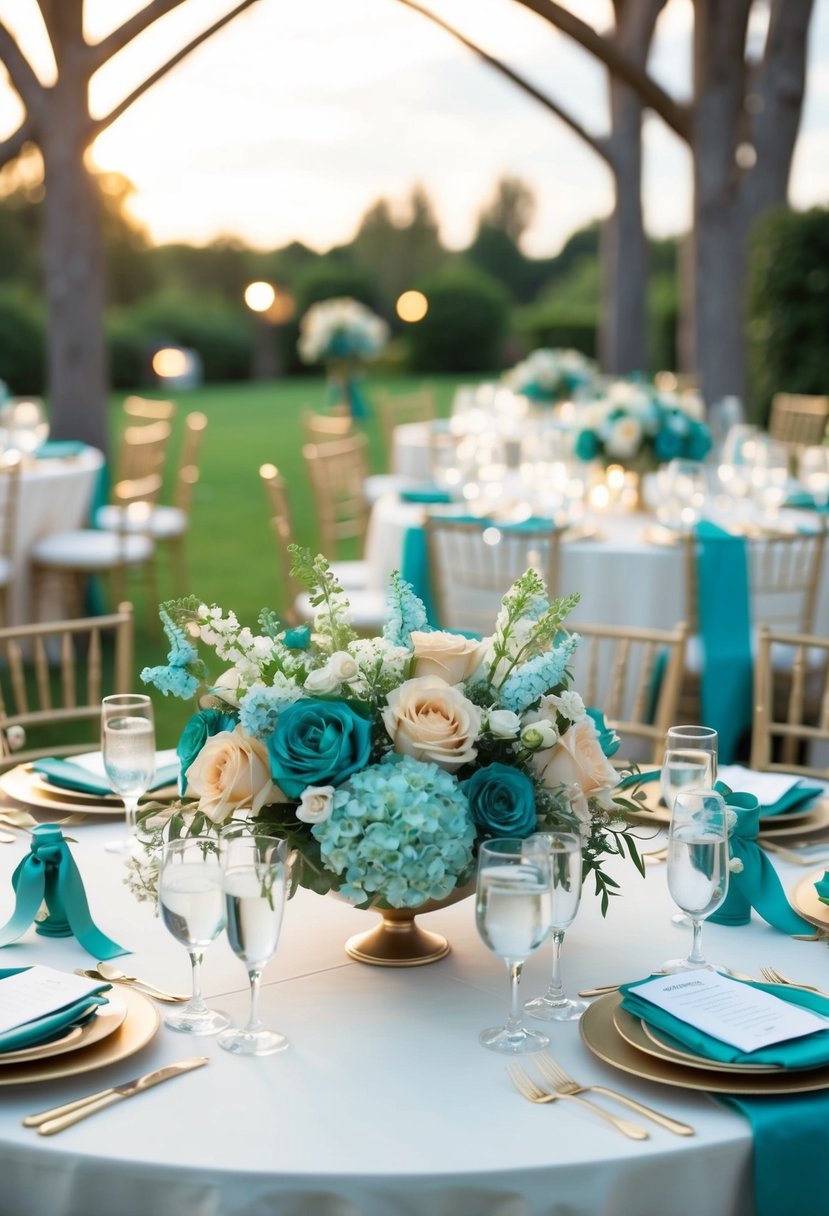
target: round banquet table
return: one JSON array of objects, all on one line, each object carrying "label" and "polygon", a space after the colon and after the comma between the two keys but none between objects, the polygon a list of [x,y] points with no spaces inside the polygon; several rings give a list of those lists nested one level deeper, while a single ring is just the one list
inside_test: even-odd
[{"label": "round banquet table", "polygon": [[[581,600],[569,618],[574,622],[670,630],[686,616],[684,554],[681,544],[654,543],[650,537],[664,538],[667,530],[656,527],[655,516],[640,512],[610,510],[586,514],[585,522],[594,532],[589,536],[580,535],[578,524],[573,528],[574,538],[562,537],[559,565],[559,595],[578,589]],[[388,493],[376,502],[369,517],[365,554],[369,569],[369,586],[378,591],[386,589],[391,571],[400,568],[405,534],[409,528],[422,526],[426,510],[459,513],[465,509],[459,504],[426,508],[422,505],[401,501],[397,494]],[[824,633],[829,629],[829,560],[824,565],[813,632]],[[492,616],[494,622],[501,595],[493,595]]]},{"label": "round banquet table", "polygon": [[[29,590],[29,553],[35,542],[50,534],[84,527],[87,522],[97,481],[104,462],[104,455],[96,449],[88,447],[76,455],[38,459],[26,463],[21,470],[18,506],[13,549],[13,571],[9,602],[9,624],[20,624],[30,620]],[[60,616],[59,605],[54,605],[48,616]],[[44,605],[43,615],[48,614]]]},{"label": "round banquet table", "polygon": [[[302,891],[288,904],[279,948],[265,975],[260,1008],[265,1021],[289,1035],[290,1050],[262,1059],[231,1057],[211,1038],[190,1039],[163,1027],[145,1048],[118,1064],[67,1079],[5,1087],[0,1115],[0,1213],[33,1216],[232,1216],[594,1216],[699,1216],[748,1216],[753,1211],[752,1138],[746,1121],[704,1093],[645,1082],[603,1064],[582,1045],[576,1023],[553,1024],[551,1052],[579,1082],[608,1084],[693,1125],[697,1135],[682,1139],[652,1124],[648,1141],[633,1142],[575,1103],[533,1106],[512,1090],[501,1058],[478,1045],[479,1029],[503,1021],[509,997],[505,969],[477,939],[471,898],[423,919],[450,939],[453,951],[439,963],[405,971],[352,963],[343,952],[344,939],[372,922],[371,914]],[[564,945],[564,976],[570,989],[639,978],[690,945],[689,930],[672,925],[664,865],[650,865],[644,879],[626,862],[613,869],[624,888],[605,921],[589,891]],[[136,902],[122,881],[122,862],[103,848],[118,827],[106,818],[73,829],[73,850],[99,927],[135,952],[116,964],[167,989],[188,990],[188,958],[147,906]],[[755,974],[763,962],[808,982],[827,985],[827,946],[786,938],[758,921],[739,930],[707,924],[704,935],[708,956]],[[110,1108],[47,1140],[20,1126],[22,1117],[194,1055],[209,1056],[210,1065]],[[206,954],[203,985],[211,1003],[237,1020],[247,1015],[246,975],[222,936]],[[31,932],[4,952],[3,966],[41,963],[68,970],[93,964],[75,939],[44,939]],[[1,845],[0,924],[12,911],[10,876],[26,846]],[[544,948],[529,961],[522,986],[525,998],[538,994],[547,980],[550,953]],[[806,872],[780,865],[787,891]]]}]

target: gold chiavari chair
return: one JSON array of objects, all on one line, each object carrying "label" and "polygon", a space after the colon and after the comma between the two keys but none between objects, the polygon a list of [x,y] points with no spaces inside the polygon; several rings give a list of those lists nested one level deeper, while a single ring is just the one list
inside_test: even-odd
[{"label": "gold chiavari chair", "polygon": [[[817,745],[822,745],[825,756],[829,756],[829,638],[810,634],[778,631],[765,626],[759,630],[755,671],[751,767],[763,771],[783,771],[827,780],[829,776],[829,765],[818,766],[810,762],[809,752]],[[775,656],[783,651],[790,655],[790,678],[786,697],[781,701],[775,667]]]},{"label": "gold chiavari chair", "polygon": [[[99,740],[101,701],[106,694],[131,692],[134,642],[132,604],[124,603],[111,615],[0,629],[0,769],[47,755],[64,755],[89,749],[90,743]],[[21,728],[27,734],[46,740],[42,745],[27,738],[20,749],[11,750],[8,741],[9,727]],[[63,742],[63,727],[86,723],[85,738]]]},{"label": "gold chiavari chair", "polygon": [[428,516],[425,524],[429,573],[435,610],[441,627],[487,633],[491,632],[501,599],[513,582],[531,567],[543,577],[550,596],[555,595],[558,582],[559,547],[560,533],[553,524],[531,527],[499,526],[494,522],[461,520],[438,516]]},{"label": "gold chiavari chair", "polygon": [[364,435],[355,434],[341,440],[302,446],[314,500],[322,551],[330,558],[338,557],[347,543],[357,541],[361,550],[365,539],[368,517],[368,508],[364,493],[364,484],[369,473],[368,454],[368,441]]},{"label": "gold chiavari chair", "polygon": [[[289,625],[313,619],[314,611],[307,593],[303,591],[291,574],[291,559],[287,548],[295,541],[286,481],[276,467],[270,463],[260,466],[259,473],[269,504],[272,531],[276,542],[277,560],[282,588],[283,604],[281,619]],[[331,563],[332,572],[349,599],[355,628],[364,630],[381,627],[385,616],[385,599],[383,595],[367,588],[368,564],[362,561],[336,561]]]},{"label": "gold chiavari chair", "polygon": [[769,426],[769,437],[792,447],[820,445],[825,441],[829,419],[829,396],[813,396],[789,393],[778,393],[773,398]]},{"label": "gold chiavari chair", "polygon": [[301,416],[304,437],[306,442],[314,444],[342,440],[355,435],[355,425],[349,412],[338,412],[321,414],[308,410],[304,410]]},{"label": "gold chiavari chair", "polygon": [[601,707],[609,724],[622,738],[621,758],[657,765],[661,763],[667,729],[676,722],[683,674],[687,626],[681,622],[671,631],[607,625],[574,625],[573,630],[583,639],[572,660],[575,682],[587,705]]},{"label": "gold chiavari chair", "polygon": [[0,460],[0,624],[6,625],[8,619],[8,594],[13,576],[21,462],[19,454],[15,453],[6,456]]},{"label": "gold chiavari chair", "polygon": [[117,463],[118,481],[134,481],[155,474],[163,477],[163,472],[171,434],[171,426],[166,420],[140,425],[131,425],[124,428]]},{"label": "gold chiavari chair", "polygon": [[30,614],[32,622],[36,620],[39,605],[46,602],[46,587],[49,580],[58,585],[58,594],[70,613],[81,616],[87,581],[91,576],[107,576],[112,582],[113,602],[119,603],[123,598],[127,573],[140,571],[147,591],[147,603],[151,623],[155,623],[158,598],[154,564],[155,544],[149,532],[149,520],[161,488],[161,477],[157,473],[139,479],[118,482],[113,488],[112,500],[123,526],[110,531],[90,528],[46,535],[33,545],[30,552],[32,578]]},{"label": "gold chiavari chair", "polygon": [[376,396],[376,407],[386,458],[386,467],[391,469],[393,450],[393,434],[395,427],[411,423],[430,423],[436,416],[436,407],[434,391],[430,386],[425,387],[412,393],[394,396],[384,391],[377,391]]},{"label": "gold chiavari chair", "polygon": [[124,399],[123,408],[125,414],[129,419],[133,419],[143,422],[163,421],[172,424],[176,411],[176,405],[173,401],[157,400],[131,395]]}]

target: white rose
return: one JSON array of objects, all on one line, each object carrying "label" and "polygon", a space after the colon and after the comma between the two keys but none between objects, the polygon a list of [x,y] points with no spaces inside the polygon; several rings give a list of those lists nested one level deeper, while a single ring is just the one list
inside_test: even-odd
[{"label": "white rose", "polygon": [[355,680],[360,674],[358,666],[354,658],[346,651],[338,651],[331,655],[328,661],[327,666],[340,683],[349,683]]},{"label": "white rose", "polygon": [[469,678],[480,665],[483,655],[483,645],[480,641],[467,638],[461,635],[440,631],[424,632],[412,630],[411,639],[415,657],[414,677],[438,676],[449,684],[457,684]]},{"label": "white rose", "polygon": [[242,674],[233,666],[221,674],[215,681],[209,693],[200,699],[201,708],[210,708],[219,707],[223,704],[238,708],[239,703],[238,690]]},{"label": "white rose", "polygon": [[296,813],[297,819],[310,824],[322,822],[330,817],[333,808],[334,786],[327,785],[320,787],[309,786],[303,792]]},{"label": "white rose", "polygon": [[481,711],[458,690],[436,675],[411,679],[387,695],[387,707],[383,711],[383,719],[395,752],[437,764],[449,773],[476,759],[475,743],[481,727]]},{"label": "white rose", "polygon": [[311,671],[306,678],[304,686],[308,692],[326,694],[334,692],[340,687],[341,681],[332,670],[329,663],[322,667]]},{"label": "white rose", "polygon": [[245,732],[239,724],[233,731],[221,731],[208,738],[202,749],[187,770],[187,792],[199,797],[199,809],[214,822],[221,823],[237,810],[247,807],[255,814],[270,800],[279,794],[271,779],[268,752],[262,743]]},{"label": "white rose", "polygon": [[26,733],[24,728],[17,723],[6,728],[6,743],[10,752],[20,751],[25,745],[26,741]]},{"label": "white rose", "polygon": [[638,452],[642,439],[642,427],[639,421],[632,417],[623,417],[616,421],[610,429],[605,442],[607,453],[620,459],[632,457]]},{"label": "white rose", "polygon": [[487,724],[489,732],[498,738],[507,738],[514,737],[520,729],[520,717],[512,711],[502,709],[490,711],[487,717]]}]

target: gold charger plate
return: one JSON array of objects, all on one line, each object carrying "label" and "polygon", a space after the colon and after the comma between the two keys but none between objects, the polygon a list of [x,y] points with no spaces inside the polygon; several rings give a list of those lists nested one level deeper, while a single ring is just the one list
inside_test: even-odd
[{"label": "gold charger plate", "polygon": [[[123,801],[111,796],[102,796],[60,789],[45,782],[27,765],[21,765],[0,774],[0,790],[8,796],[30,807],[48,811],[54,815],[79,813],[118,816],[124,814]],[[148,794],[149,800],[175,796],[175,786],[168,786]]]},{"label": "gold charger plate", "polygon": [[815,883],[824,877],[825,867],[813,872],[797,883],[792,894],[792,903],[796,910],[806,919],[820,928],[829,927],[829,906],[820,901],[814,887]]},{"label": "gold charger plate", "polygon": [[150,1000],[132,989],[125,989],[120,995],[125,1006],[125,1015],[120,1025],[97,1042],[84,1046],[82,1050],[72,1051],[56,1056],[8,1066],[0,1069],[0,1086],[35,1083],[79,1074],[108,1066],[136,1053],[154,1037],[160,1024],[160,1015]]},{"label": "gold charger plate", "polygon": [[776,1073],[782,1070],[780,1065],[736,1064],[713,1061],[690,1052],[684,1052],[663,1041],[658,1032],[646,1023],[619,1007],[614,1014],[614,1024],[621,1037],[639,1050],[651,1055],[687,1066],[707,1070],[746,1073]]},{"label": "gold charger plate", "polygon": [[[819,831],[829,825],[829,801],[821,800],[812,803],[808,808],[769,816],[760,816],[760,830],[762,835],[793,835],[803,832]],[[660,803],[661,793],[659,782],[650,782],[640,787],[645,795],[644,804],[647,808],[641,814],[629,813],[626,817],[637,823],[648,823],[666,827],[670,825],[670,813],[667,807]]]},{"label": "gold charger plate", "polygon": [[109,993],[107,1006],[101,1006],[92,1019],[85,1026],[75,1027],[62,1037],[51,1042],[12,1052],[0,1053],[0,1067],[42,1058],[49,1058],[88,1047],[114,1033],[123,1023],[127,1015],[127,1008],[120,994],[113,991]]},{"label": "gold charger plate", "polygon": [[656,1057],[634,1047],[619,1032],[613,1019],[622,999],[620,993],[611,993],[592,1003],[580,1020],[580,1034],[585,1046],[601,1060],[613,1067],[643,1079],[682,1088],[718,1093],[749,1094],[775,1094],[816,1091],[829,1088],[829,1066],[801,1071],[782,1070],[778,1073],[758,1075],[741,1073],[727,1073],[713,1069],[706,1071]]}]

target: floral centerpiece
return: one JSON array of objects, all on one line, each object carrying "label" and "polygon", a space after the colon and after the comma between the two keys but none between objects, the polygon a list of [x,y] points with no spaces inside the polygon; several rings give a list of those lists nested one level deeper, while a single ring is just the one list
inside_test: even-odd
[{"label": "floral centerpiece", "polygon": [[535,350],[504,375],[503,380],[513,391],[541,404],[552,404],[575,396],[589,390],[596,380],[598,372],[594,362],[578,351],[567,349],[540,349]]},{"label": "floral centerpiece", "polygon": [[335,404],[344,398],[354,418],[365,416],[366,408],[359,389],[359,380],[366,362],[377,357],[384,350],[389,334],[388,325],[363,304],[351,298],[344,297],[325,300],[312,305],[302,317],[297,348],[301,359],[307,363],[325,362]]},{"label": "floral centerpiece", "polygon": [[605,464],[618,464],[641,473],[677,458],[703,461],[711,446],[711,436],[708,428],[688,403],[676,396],[658,392],[643,384],[617,382],[611,386],[606,397],[584,406],[579,415],[573,453],[583,461],[598,460]]},{"label": "floral centerpiece", "polygon": [[[579,639],[563,625],[578,596],[549,601],[541,576],[529,570],[506,593],[491,636],[480,640],[429,628],[423,604],[396,572],[391,579],[386,623],[381,636],[361,638],[350,628],[348,603],[324,559],[293,546],[294,574],[308,585],[317,614],[312,627],[285,629],[270,611],[260,613],[258,633],[239,623],[233,613],[191,598],[162,605],[161,615],[171,646],[166,665],[143,670],[142,679],[166,694],[197,699],[199,706],[179,738],[182,799],[144,814],[140,826],[150,851],[169,833],[217,831],[234,819],[250,820],[287,839],[296,853],[292,881],[321,894],[334,891],[360,908],[414,909],[462,890],[474,875],[478,843],[493,837],[522,837],[563,826],[582,833],[585,873],[592,873],[605,910],[617,884],[601,866],[607,854],[639,856],[622,816],[624,800],[614,793],[619,775],[608,760],[619,740],[571,687],[568,665]],[[150,894],[154,881],[151,862],[134,862],[131,884],[138,894]],[[199,653],[199,642],[213,649],[221,670],[211,675]]]}]

